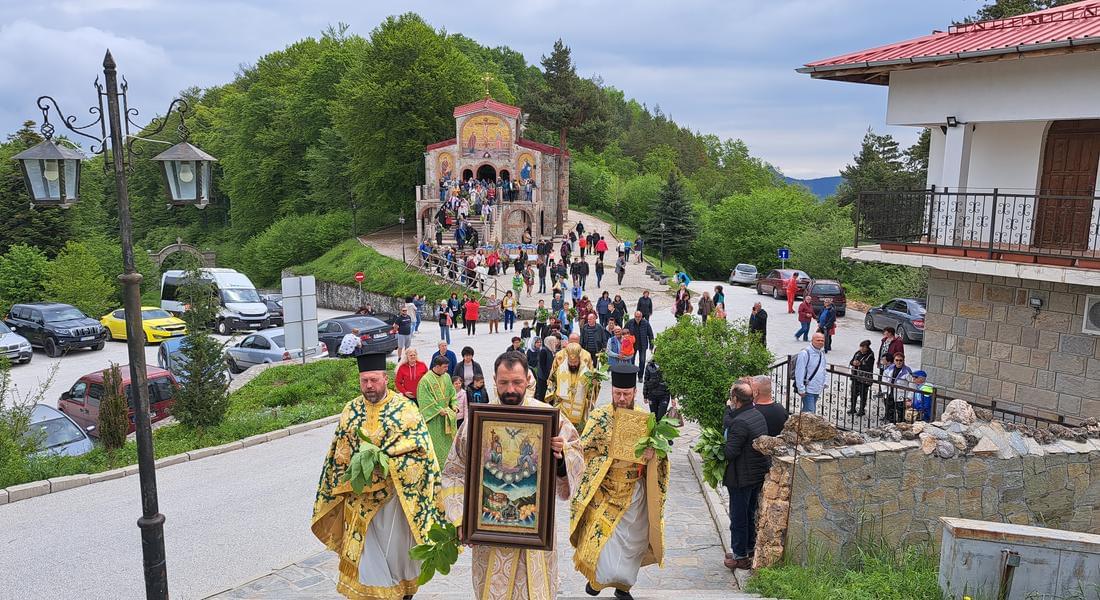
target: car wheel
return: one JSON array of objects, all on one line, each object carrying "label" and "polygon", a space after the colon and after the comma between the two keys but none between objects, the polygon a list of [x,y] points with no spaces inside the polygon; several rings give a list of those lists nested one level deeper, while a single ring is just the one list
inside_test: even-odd
[{"label": "car wheel", "polygon": [[115,338],[110,327],[107,327],[107,335],[106,340],[109,341],[115,341]]},{"label": "car wheel", "polygon": [[47,338],[44,345],[44,350],[47,356],[53,358],[60,357],[62,353],[61,349],[57,345],[53,338]]},{"label": "car wheel", "polygon": [[773,299],[778,300],[779,300],[779,295],[778,288],[773,287],[772,289],[772,293],[771,294]]},{"label": "car wheel", "polygon": [[105,346],[106,341],[100,341],[99,343],[95,344],[92,348],[93,351],[98,351],[102,350]]},{"label": "car wheel", "polygon": [[864,322],[865,328],[870,331],[874,331],[876,330],[874,325],[873,318],[871,314],[866,314]]},{"label": "car wheel", "polygon": [[243,372],[236,363],[232,357],[227,357],[227,363],[230,373],[234,374],[238,374]]},{"label": "car wheel", "polygon": [[216,326],[216,330],[218,334],[225,336],[229,336],[231,333],[227,322],[223,319],[218,321]]},{"label": "car wheel", "polygon": [[763,295],[762,287],[758,284],[757,283],[756,290],[757,294],[759,295]]},{"label": "car wheel", "polygon": [[907,344],[911,342],[909,335],[904,325],[898,325],[896,333],[899,338],[903,344]]}]

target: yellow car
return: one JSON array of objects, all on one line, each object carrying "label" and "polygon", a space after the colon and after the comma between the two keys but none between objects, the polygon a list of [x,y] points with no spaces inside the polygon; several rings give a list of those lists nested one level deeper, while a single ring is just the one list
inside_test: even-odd
[{"label": "yellow car", "polygon": [[[186,332],[186,325],[184,321],[172,315],[168,312],[158,307],[142,306],[142,326],[146,343],[157,343],[171,338],[184,336]],[[120,308],[104,316],[100,320],[101,324],[108,330],[108,340],[127,340],[125,310]]]}]

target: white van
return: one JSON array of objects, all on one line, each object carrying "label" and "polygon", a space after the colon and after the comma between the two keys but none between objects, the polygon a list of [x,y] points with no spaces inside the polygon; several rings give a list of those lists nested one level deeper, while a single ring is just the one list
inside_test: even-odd
[{"label": "white van", "polygon": [[[259,330],[269,326],[269,314],[266,306],[252,282],[243,274],[235,270],[226,268],[202,268],[201,272],[204,280],[211,281],[216,287],[221,307],[215,327],[217,332],[222,335],[228,335],[237,330]],[[162,274],[161,307],[174,314],[182,314],[185,305],[177,299],[178,289],[186,278],[186,271],[178,270],[168,270]]]}]

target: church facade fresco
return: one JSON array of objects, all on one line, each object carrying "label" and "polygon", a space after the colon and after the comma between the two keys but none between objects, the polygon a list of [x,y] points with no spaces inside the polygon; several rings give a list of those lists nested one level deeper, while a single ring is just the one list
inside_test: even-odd
[{"label": "church facade fresco", "polygon": [[[539,238],[550,238],[561,234],[563,216],[568,206],[568,154],[563,156],[557,147],[523,139],[524,117],[522,109],[487,98],[454,108],[455,128],[453,138],[428,145],[425,149],[425,181],[417,189],[417,215],[423,215],[428,208],[436,211],[451,189],[472,178],[486,180],[493,186],[499,181],[502,186],[513,181],[519,184],[519,193],[505,195],[503,186],[497,191],[498,202],[525,203],[523,214],[505,219],[505,211],[511,216],[513,211],[495,210],[491,242],[504,243],[519,239],[525,227],[531,227],[533,236]],[[417,218],[418,237],[434,238],[434,220]],[[532,188],[532,201],[528,203],[525,189],[529,181]],[[559,190],[559,168],[562,172],[564,184]]]}]

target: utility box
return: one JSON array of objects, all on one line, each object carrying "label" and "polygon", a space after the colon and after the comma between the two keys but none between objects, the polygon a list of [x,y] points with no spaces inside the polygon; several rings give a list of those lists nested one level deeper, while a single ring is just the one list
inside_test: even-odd
[{"label": "utility box", "polygon": [[939,584],[947,599],[960,600],[965,596],[998,600],[1050,600],[1068,598],[1094,598],[1100,596],[1100,535],[1036,527],[966,519],[941,517],[944,527],[941,546],[939,572]]}]

